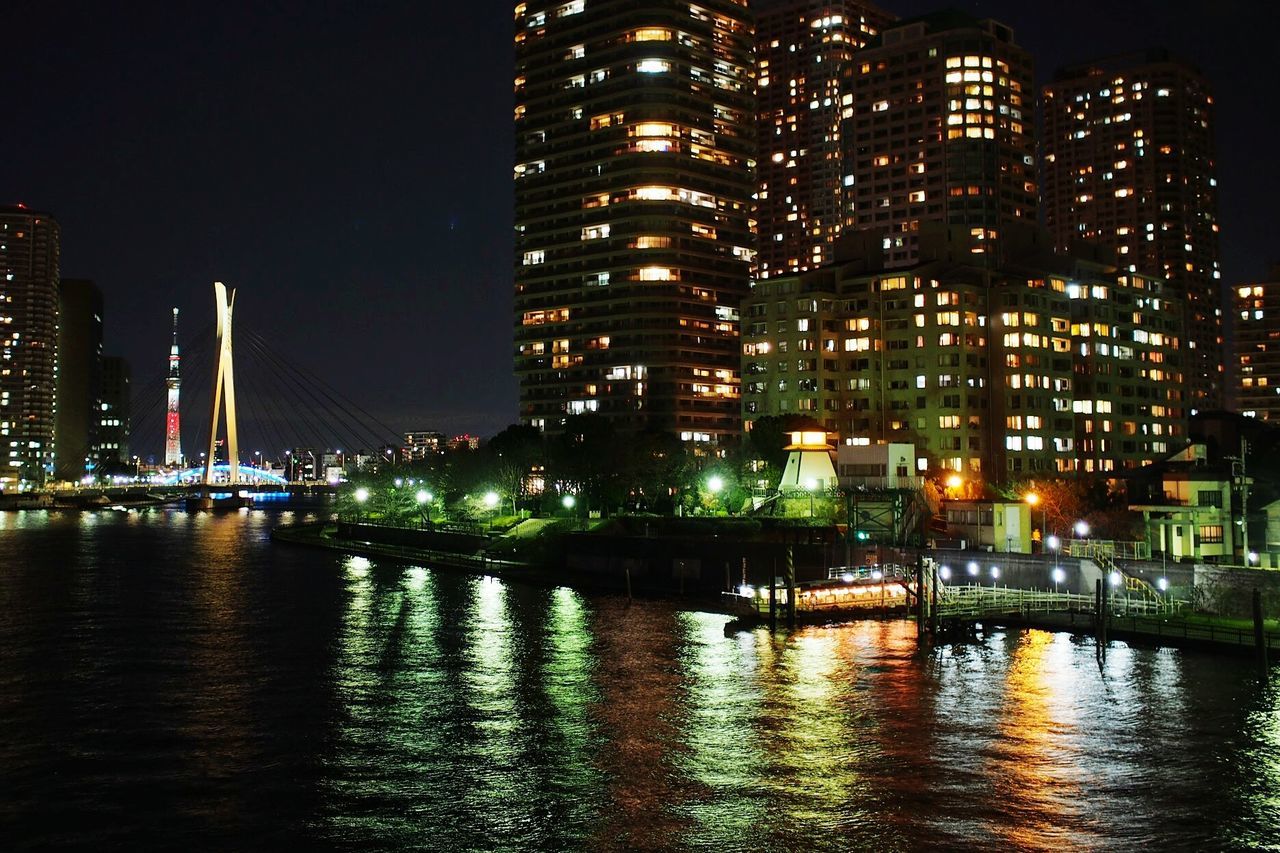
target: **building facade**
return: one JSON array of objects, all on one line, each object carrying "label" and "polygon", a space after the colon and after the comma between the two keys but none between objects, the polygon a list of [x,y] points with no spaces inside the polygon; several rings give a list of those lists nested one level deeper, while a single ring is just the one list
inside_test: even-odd
[{"label": "building facade", "polygon": [[1233,289],[1236,374],[1237,378],[1236,407],[1243,415],[1280,423],[1280,266],[1273,270],[1269,281],[1241,285]]},{"label": "building facade", "polygon": [[121,472],[127,469],[133,470],[130,445],[131,423],[131,369],[128,361],[119,357],[106,356],[102,359],[100,409],[98,422],[96,454],[102,471],[109,473]]},{"label": "building facade", "polygon": [[816,268],[831,260],[832,245],[843,227],[843,174],[840,129],[844,76],[853,55],[895,17],[872,4],[855,0],[791,0],[760,13],[756,30],[758,177],[759,187],[756,210],[758,235],[757,277],[761,279]]},{"label": "building facade", "polygon": [[57,362],[58,286],[60,275],[60,228],[53,216],[18,205],[0,207],[0,330],[0,422],[0,489],[14,489],[26,484],[41,484],[53,472]]},{"label": "building facade", "polygon": [[419,430],[406,432],[404,436],[404,446],[402,450],[402,456],[407,460],[422,460],[433,454],[441,452],[445,449],[446,438],[445,434],[440,432]]},{"label": "building facade", "polygon": [[848,259],[821,270],[759,282],[743,307],[744,418],[796,414],[813,417],[843,442],[855,444],[910,443],[918,447],[917,470],[953,469],[999,482],[1024,474],[1119,471],[1165,457],[1186,435],[1186,414],[1181,398],[1176,304],[1165,301],[1159,281],[1117,271],[1101,262],[1052,255],[1048,236],[1030,227],[1008,235],[999,258],[973,256],[966,226],[924,228],[920,250],[927,259],[909,268],[896,268],[873,253],[883,243],[873,234]]},{"label": "building facade", "polygon": [[1224,351],[1213,130],[1213,100],[1205,79],[1194,67],[1164,51],[1151,51],[1061,69],[1044,89],[1043,200],[1046,222],[1059,249],[1068,250],[1076,240],[1096,241],[1116,251],[1120,265],[1133,272],[1165,278],[1183,306],[1187,351],[1186,378],[1191,407],[1202,411],[1223,406]]},{"label": "building facade", "polygon": [[748,288],[754,241],[750,219],[754,180],[754,29],[744,0],[704,0],[695,5],[626,0],[527,1],[515,6],[515,277],[514,364],[519,383],[520,422],[549,431],[560,430],[567,415],[598,412],[624,430],[655,428],[680,434],[685,440],[711,443],[740,434],[738,307]]},{"label": "building facade", "polygon": [[98,466],[96,450],[101,407],[102,377],[103,303],[101,292],[92,281],[80,279],[62,279],[59,284],[59,313],[57,343],[58,370],[56,384],[55,457],[55,474],[60,480],[77,481],[87,474],[92,475]]},{"label": "building facade", "polygon": [[969,230],[971,251],[983,254],[1005,225],[1036,221],[1038,200],[1036,180],[1032,58],[1015,42],[1013,30],[997,21],[978,19],[961,12],[949,11],[890,25],[850,62],[841,98],[843,159],[842,194],[847,228],[885,230],[885,257],[891,266],[906,266],[918,261],[918,236],[922,223],[937,222]]}]

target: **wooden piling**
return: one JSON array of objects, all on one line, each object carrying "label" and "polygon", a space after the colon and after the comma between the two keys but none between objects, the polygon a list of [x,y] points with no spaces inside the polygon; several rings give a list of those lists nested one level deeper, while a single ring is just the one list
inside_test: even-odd
[{"label": "wooden piling", "polygon": [[929,628],[931,636],[936,638],[938,633],[938,589],[939,581],[937,564],[932,566],[929,586],[930,590],[929,623]]},{"label": "wooden piling", "polygon": [[633,600],[632,595],[632,590],[629,567],[624,568],[625,579],[628,602],[628,606],[631,606]]},{"label": "wooden piling", "polygon": [[916,618],[917,637],[921,642],[924,638],[925,616],[924,573],[922,559],[918,557],[915,569],[916,591]]},{"label": "wooden piling", "polygon": [[1101,625],[1102,621],[1103,595],[1103,580],[1099,579],[1095,581],[1095,597],[1093,619],[1093,624],[1095,639],[1100,645],[1102,641],[1102,629]]},{"label": "wooden piling", "polygon": [[785,582],[787,590],[787,627],[793,630],[796,626],[796,598],[795,575],[793,546],[788,545],[786,553],[785,574]]},{"label": "wooden piling", "polygon": [[1110,605],[1110,600],[1109,577],[1099,581],[1100,586],[1102,607],[1099,616],[1100,646],[1104,657],[1105,657],[1108,640],[1108,629]]},{"label": "wooden piling", "polygon": [[1252,606],[1255,652],[1256,661],[1260,677],[1265,683],[1268,679],[1269,673],[1262,601],[1260,589],[1254,588],[1252,594]]}]

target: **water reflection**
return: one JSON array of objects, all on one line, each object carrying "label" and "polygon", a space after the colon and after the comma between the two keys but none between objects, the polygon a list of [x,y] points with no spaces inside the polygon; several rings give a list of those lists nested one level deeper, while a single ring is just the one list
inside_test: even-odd
[{"label": "water reflection", "polygon": [[1276,691],[1258,688],[1249,662],[1113,644],[1100,663],[1091,640],[1041,632],[991,631],[976,642],[920,653],[909,622],[874,622],[777,633],[726,631],[726,617],[680,610],[671,603],[635,602],[271,545],[266,538],[278,514],[256,510],[240,514],[26,512],[0,514],[0,778],[0,817],[23,846],[126,846],[146,831],[158,846],[179,847],[195,836],[226,848],[261,844],[446,849],[775,849],[808,850],[1225,848],[1267,846],[1280,836],[1280,713]]}]

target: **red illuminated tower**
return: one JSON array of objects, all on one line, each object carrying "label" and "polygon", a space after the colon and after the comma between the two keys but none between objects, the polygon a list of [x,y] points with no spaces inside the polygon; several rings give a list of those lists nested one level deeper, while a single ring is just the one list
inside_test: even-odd
[{"label": "red illuminated tower", "polygon": [[169,373],[166,379],[167,399],[165,464],[169,466],[180,465],[182,461],[180,434],[179,394],[180,378],[180,360],[177,336],[177,326],[179,309],[175,307],[173,311],[173,337],[169,361]]}]

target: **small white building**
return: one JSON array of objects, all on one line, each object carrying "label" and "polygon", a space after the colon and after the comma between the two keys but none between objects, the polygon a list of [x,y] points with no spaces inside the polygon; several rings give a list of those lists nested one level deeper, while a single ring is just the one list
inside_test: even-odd
[{"label": "small white building", "polygon": [[917,474],[917,458],[914,443],[888,443],[865,445],[839,445],[836,455],[837,470],[840,487],[847,488],[890,489],[914,489],[922,487],[922,479]]},{"label": "small white building", "polygon": [[1163,553],[1167,559],[1178,560],[1185,558],[1229,563],[1236,559],[1235,550],[1238,534],[1232,513],[1232,484],[1229,477],[1209,468],[1197,467],[1187,470],[1166,471],[1162,478],[1163,500],[1159,502],[1131,504],[1129,510],[1142,513],[1147,540],[1153,553]]}]

